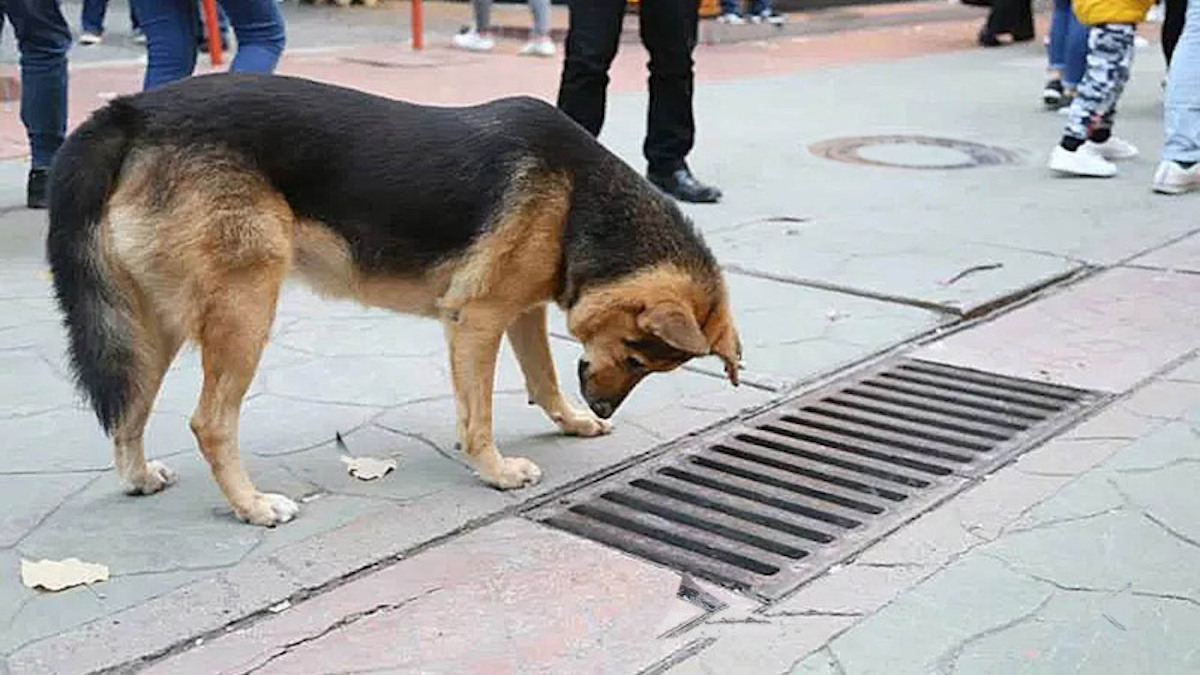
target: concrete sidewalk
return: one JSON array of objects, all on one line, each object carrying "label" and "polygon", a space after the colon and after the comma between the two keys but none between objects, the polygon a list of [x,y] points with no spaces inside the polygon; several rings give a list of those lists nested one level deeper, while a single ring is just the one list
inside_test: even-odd
[{"label": "concrete sidewalk", "polygon": [[[70,387],[43,259],[44,215],[20,209],[24,168],[20,160],[0,162],[0,491],[0,672],[81,672],[154,660],[160,672],[243,672],[263,663],[278,671],[327,672],[375,668],[405,672],[785,672],[791,668],[977,672],[1060,671],[1065,663],[1092,672],[1183,672],[1196,669],[1188,636],[1200,594],[1190,519],[1196,423],[1200,253],[1194,199],[1155,197],[1147,190],[1161,136],[1160,58],[1142,51],[1116,130],[1145,152],[1111,182],[1055,180],[1041,166],[1063,120],[1037,108],[1044,58],[1034,45],[986,52],[970,48],[976,22],[940,23],[704,48],[699,52],[698,141],[692,168],[727,192],[722,205],[688,208],[730,273],[751,386],[729,390],[714,362],[647,381],[622,410],[614,436],[590,440],[561,439],[519,393],[520,377],[508,352],[501,359],[496,431],[502,447],[535,459],[546,473],[542,486],[517,493],[495,493],[474,481],[453,448],[453,419],[441,332],[435,324],[318,300],[302,289],[289,289],[241,428],[250,471],[263,486],[303,502],[299,520],[268,532],[233,522],[186,428],[199,384],[197,356],[186,353],[171,372],[149,431],[152,453],[182,473],[181,483],[150,499],[119,495],[107,442]],[[518,518],[522,505],[661,451],[701,430],[736,419],[840,371],[896,349],[918,349],[927,358],[1100,390],[1119,399],[1114,405],[781,602],[767,606],[698,581],[726,609],[713,613],[678,598],[679,574]],[[558,65],[503,53],[484,58],[440,50],[408,57],[388,45],[367,44],[287,61],[284,71],[427,102],[464,103],[516,92],[553,96]],[[1008,151],[1016,162],[978,168],[920,169],[831,161],[809,149],[831,139],[898,134],[969,141]],[[645,109],[643,56],[626,47],[616,66],[604,142],[638,168]],[[50,594],[23,589],[16,575],[19,559],[78,557],[112,567],[107,583]],[[75,71],[72,104],[76,120],[109,92],[136,89],[137,64],[109,64]],[[398,457],[401,470],[371,484],[347,477],[332,439],[340,432],[352,454]],[[861,150],[867,159],[929,165],[964,157],[946,149],[895,143]],[[558,338],[553,349],[566,375],[578,347]],[[996,309],[1021,297],[1029,304],[1001,316]]]}]

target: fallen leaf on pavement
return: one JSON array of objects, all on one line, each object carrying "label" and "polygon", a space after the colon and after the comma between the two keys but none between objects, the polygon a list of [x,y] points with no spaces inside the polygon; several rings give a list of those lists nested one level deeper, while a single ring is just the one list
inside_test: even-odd
[{"label": "fallen leaf on pavement", "polygon": [[393,459],[382,459],[371,457],[352,457],[344,455],[340,457],[341,461],[347,465],[350,475],[365,481],[377,479],[397,468],[397,462]]},{"label": "fallen leaf on pavement", "polygon": [[109,580],[109,568],[105,565],[83,562],[76,558],[70,558],[60,561],[56,561],[44,559],[36,562],[21,559],[21,573],[22,583],[29,588],[39,587],[52,591],[57,591],[79,585],[96,583]]}]

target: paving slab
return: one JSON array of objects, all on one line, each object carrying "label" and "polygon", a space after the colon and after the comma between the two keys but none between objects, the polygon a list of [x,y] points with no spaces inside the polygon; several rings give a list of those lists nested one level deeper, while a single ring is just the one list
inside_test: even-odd
[{"label": "paving slab", "polygon": [[1107,271],[1039,301],[1017,309],[975,329],[957,333],[918,350],[913,356],[967,367],[993,371],[1014,376],[1110,392],[1124,392],[1199,347],[1195,337],[1200,330],[1200,276],[1157,271],[1119,268]]},{"label": "paving slab", "polygon": [[1200,235],[1194,234],[1182,240],[1160,248],[1131,260],[1130,265],[1159,268],[1169,270],[1200,273]]},{"label": "paving slab", "polygon": [[302,673],[376,669],[431,672],[632,672],[658,658],[671,643],[657,638],[680,620],[695,616],[700,610],[677,598],[679,575],[592,543],[524,521],[506,520],[482,529],[241,630],[235,631],[147,670],[152,673],[233,673],[251,669],[265,673]]}]

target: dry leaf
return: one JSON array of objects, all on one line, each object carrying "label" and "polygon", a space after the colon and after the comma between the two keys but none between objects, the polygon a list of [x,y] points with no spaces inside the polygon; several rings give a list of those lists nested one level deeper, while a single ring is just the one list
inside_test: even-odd
[{"label": "dry leaf", "polygon": [[349,474],[363,481],[378,479],[398,467],[395,459],[382,459],[370,457],[351,457],[343,455],[340,459],[347,465]]},{"label": "dry leaf", "polygon": [[41,560],[36,563],[21,559],[21,573],[22,583],[29,588],[41,587],[51,591],[57,591],[79,585],[96,583],[109,580],[109,568],[105,565],[83,562],[75,558],[69,558],[61,561]]}]

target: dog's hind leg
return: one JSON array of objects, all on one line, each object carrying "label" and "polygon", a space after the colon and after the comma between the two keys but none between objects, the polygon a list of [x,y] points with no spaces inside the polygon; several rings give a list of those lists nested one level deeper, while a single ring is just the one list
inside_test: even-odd
[{"label": "dog's hind leg", "polygon": [[561,392],[550,350],[545,305],[538,305],[521,315],[507,328],[507,335],[516,355],[524,376],[530,403],[538,405],[567,435],[594,436],[609,433],[612,428],[611,423],[600,419],[589,411],[574,408]]},{"label": "dog's hind leg", "polygon": [[201,450],[210,465],[214,477],[238,518],[254,524],[268,526],[289,521],[298,511],[298,505],[283,495],[262,493],[257,490],[241,462],[238,439],[241,403],[253,377],[267,339],[285,269],[280,265],[261,265],[229,272],[216,281],[217,292],[209,298],[199,319],[199,340],[204,378],[201,396],[191,424]]},{"label": "dog's hind leg", "polygon": [[149,495],[157,492],[174,482],[176,474],[164,464],[158,460],[146,462],[143,439],[145,427],[165,374],[181,346],[182,337],[179,331],[165,325],[142,298],[137,304],[133,321],[135,352],[129,403],[113,432],[115,465],[120,476],[131,494]]}]

